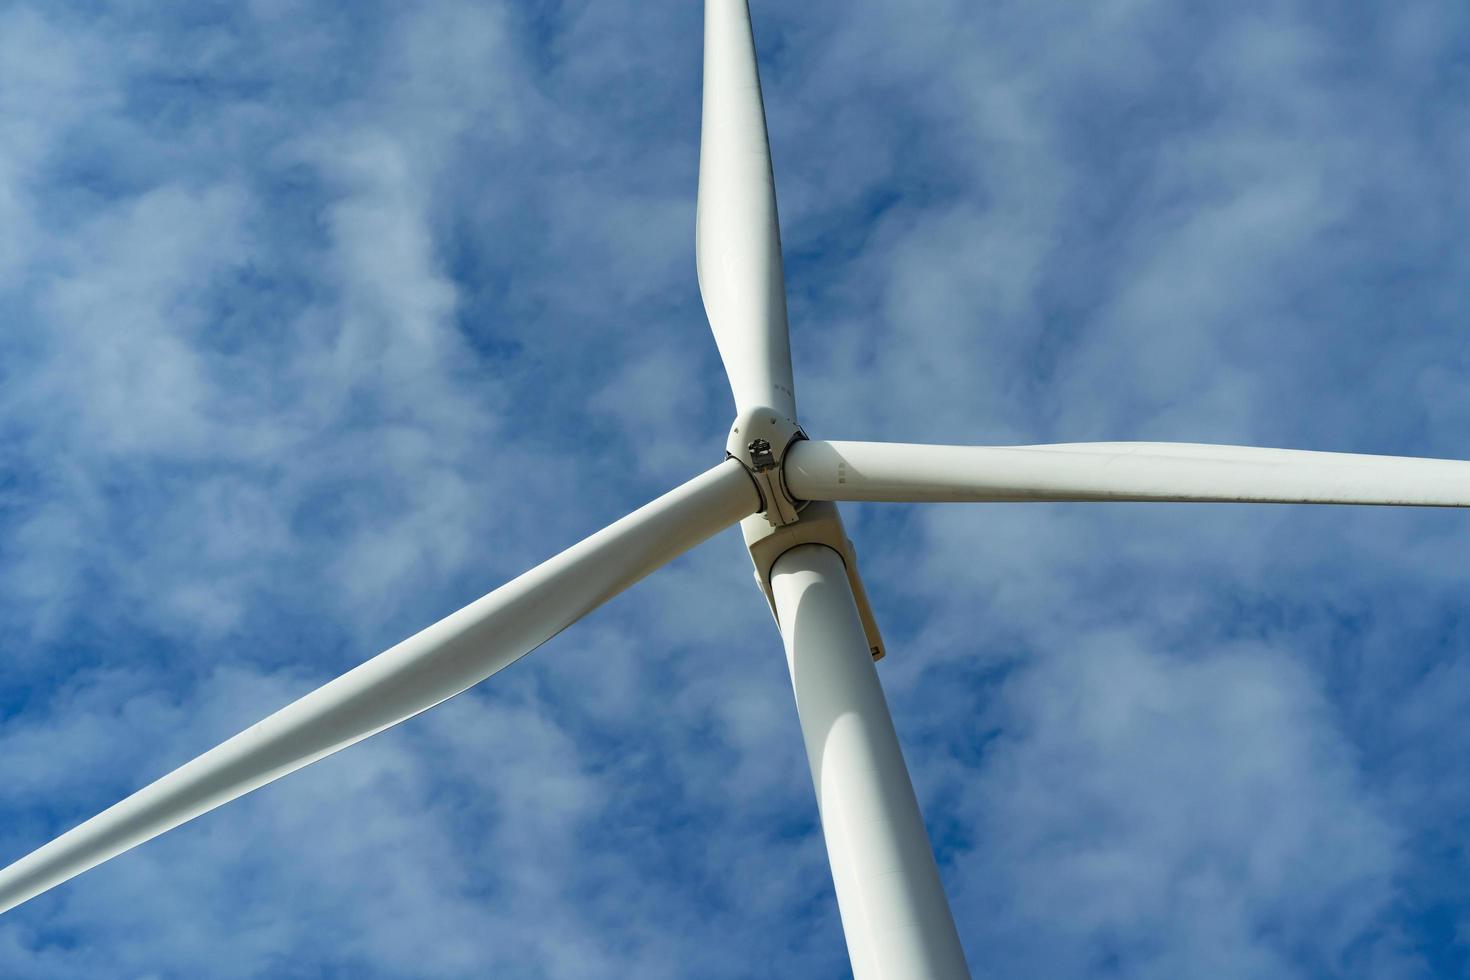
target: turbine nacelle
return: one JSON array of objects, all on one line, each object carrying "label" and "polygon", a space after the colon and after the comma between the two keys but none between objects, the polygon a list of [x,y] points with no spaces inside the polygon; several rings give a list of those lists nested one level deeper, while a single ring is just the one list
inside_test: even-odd
[{"label": "turbine nacelle", "polygon": [[832,549],[841,559],[854,595],[870,655],[876,660],[885,656],[882,641],[857,565],[855,548],[846,534],[837,506],[829,501],[803,501],[790,492],[785,475],[787,457],[793,446],[809,439],[796,421],[775,409],[758,405],[741,411],[732,425],[726,447],[727,457],[740,463],[749,473],[761,498],[761,512],[742,519],[741,527],[754,568],[754,576],[779,626],[780,620],[772,584],[772,569],[784,553],[804,545],[820,545]]},{"label": "turbine nacelle", "polygon": [[783,525],[773,525],[764,514],[754,514],[741,520],[740,525],[753,564],[756,583],[766,598],[778,627],[785,628],[780,620],[772,584],[772,570],[783,554],[803,545],[822,545],[836,552],[841,559],[855,600],[870,654],[875,661],[885,655],[882,639],[859,572],[855,548],[845,531],[837,506],[829,501],[802,502],[799,521]]}]

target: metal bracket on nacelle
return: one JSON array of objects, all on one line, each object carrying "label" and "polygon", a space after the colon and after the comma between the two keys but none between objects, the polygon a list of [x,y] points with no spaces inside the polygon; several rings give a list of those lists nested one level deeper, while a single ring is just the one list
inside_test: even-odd
[{"label": "metal bracket on nacelle", "polygon": [[762,512],[742,519],[741,526],[753,564],[756,580],[780,628],[770,581],[771,569],[781,554],[805,543],[828,546],[842,558],[873,660],[881,659],[886,652],[857,565],[855,548],[846,534],[836,504],[826,501],[798,501],[789,493],[784,480],[784,456],[791,445],[807,437],[795,422],[768,408],[744,411],[733,425],[727,445],[727,456],[741,462],[751,475],[762,498]]}]

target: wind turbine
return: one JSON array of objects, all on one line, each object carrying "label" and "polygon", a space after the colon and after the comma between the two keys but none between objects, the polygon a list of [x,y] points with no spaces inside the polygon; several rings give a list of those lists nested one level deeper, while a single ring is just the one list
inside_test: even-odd
[{"label": "wind turbine", "polygon": [[800,426],[792,377],[774,186],[746,0],[706,0],[703,125],[696,239],[699,286],[738,410],[722,463],[285,708],[0,871],[1,912],[189,819],[421,712],[482,681],[692,546],[737,522],[784,641],[853,971],[859,977],[965,977],[967,968],[874,665],[884,650],[835,501],[1216,501],[1470,506],[1470,462],[1143,442],[997,447],[928,446],[811,440]]}]

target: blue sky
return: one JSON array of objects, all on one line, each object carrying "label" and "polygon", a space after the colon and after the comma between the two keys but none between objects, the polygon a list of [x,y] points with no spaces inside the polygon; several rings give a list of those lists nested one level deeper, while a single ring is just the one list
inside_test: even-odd
[{"label": "blue sky", "polygon": [[[425,2],[350,6],[259,0],[174,7],[18,2],[0,9],[0,856],[6,863],[262,716],[717,461],[733,407],[699,303],[692,262],[701,26],[698,4]],[[811,435],[972,444],[1147,438],[1470,458],[1468,13],[1452,4],[935,2],[753,3],[780,199],[799,401]],[[994,977],[1428,977],[1470,972],[1470,677],[1465,514],[1361,508],[1105,505],[846,508],[890,655],[880,668],[974,973]],[[121,857],[0,918],[0,975],[34,977],[843,977],[847,965],[780,645],[733,530],[708,543],[473,692]]]}]

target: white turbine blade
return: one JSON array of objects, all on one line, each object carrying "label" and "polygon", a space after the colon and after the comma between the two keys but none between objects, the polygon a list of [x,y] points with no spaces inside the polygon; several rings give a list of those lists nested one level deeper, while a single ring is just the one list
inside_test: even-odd
[{"label": "white turbine blade", "polygon": [[1470,462],[1450,460],[1179,443],[1116,442],[1002,447],[972,447],[854,442],[800,441],[787,450],[784,473],[787,487],[796,498],[810,500],[914,502],[943,501],[1150,501],[1357,504],[1470,507]]},{"label": "white turbine blade", "polygon": [[702,129],[696,227],[696,259],[699,285],[710,324],[740,413],[756,407],[774,409],[793,421],[796,415],[774,182],[747,0],[706,0]]},{"label": "white turbine blade", "polygon": [[220,805],[451,698],[515,661],[613,596],[687,550],[756,510],[760,499],[747,472],[736,461],[728,460],[286,707],[0,871],[0,913],[88,869]]}]

